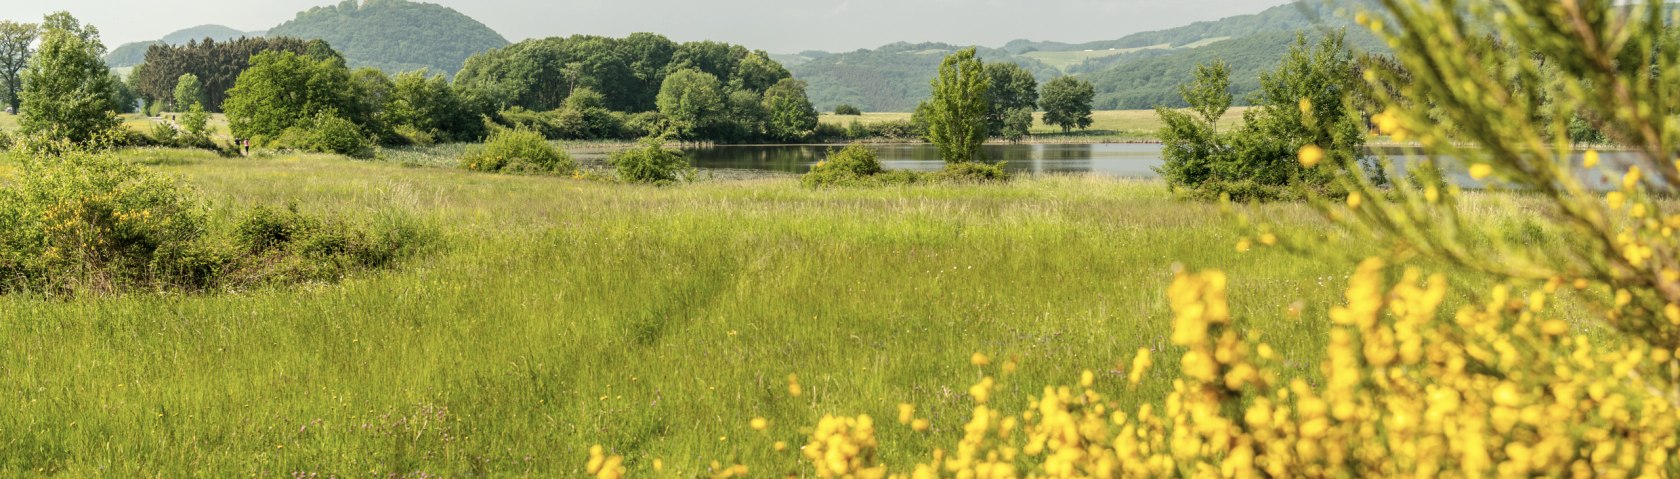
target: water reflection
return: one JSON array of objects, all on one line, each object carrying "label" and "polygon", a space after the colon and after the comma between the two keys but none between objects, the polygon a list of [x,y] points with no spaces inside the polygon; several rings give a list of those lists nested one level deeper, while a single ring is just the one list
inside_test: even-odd
[{"label": "water reflection", "polygon": [[[1158,178],[1153,168],[1162,165],[1162,147],[1157,144],[1024,144],[1020,145],[986,145],[983,151],[990,161],[1005,161],[1010,171],[1022,173],[1094,173],[1127,178]],[[802,174],[841,146],[799,145],[795,146],[720,146],[686,149],[685,153],[696,166],[703,168],[775,171]],[[930,144],[872,144],[886,169],[933,171],[943,168],[937,148]],[[1623,152],[1607,152],[1602,155],[1603,164],[1597,170],[1580,172],[1579,180],[1589,188],[1599,189],[1619,184],[1621,173],[1641,159],[1638,154]],[[1461,185],[1475,187],[1487,185],[1468,178],[1463,167],[1450,158],[1442,158],[1438,163],[1451,172],[1450,179]],[[1415,152],[1390,148],[1372,152],[1388,155],[1402,175],[1410,162],[1404,156]],[[1580,165],[1581,155],[1578,151],[1570,160],[1575,165]]]}]

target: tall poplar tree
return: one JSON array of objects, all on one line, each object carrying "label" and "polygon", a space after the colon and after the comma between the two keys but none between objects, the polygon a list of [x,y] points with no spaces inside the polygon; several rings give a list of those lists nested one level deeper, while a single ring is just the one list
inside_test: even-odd
[{"label": "tall poplar tree", "polygon": [[938,76],[931,82],[932,97],[927,104],[926,117],[929,138],[939,149],[942,159],[948,163],[955,163],[984,160],[982,146],[988,135],[989,96],[990,80],[981,61],[976,56],[975,49],[969,48],[946,57],[940,66]]}]

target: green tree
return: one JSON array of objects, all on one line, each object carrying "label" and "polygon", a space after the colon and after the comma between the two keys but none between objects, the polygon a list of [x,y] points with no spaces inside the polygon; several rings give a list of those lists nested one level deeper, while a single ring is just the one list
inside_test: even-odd
[{"label": "green tree", "polygon": [[1038,107],[1039,93],[1038,84],[1032,73],[1013,63],[994,63],[985,65],[985,72],[989,78],[988,101],[990,108],[987,117],[989,136],[1015,141],[1029,134],[1032,123],[1032,114]]},{"label": "green tree", "polygon": [[791,78],[789,72],[780,64],[770,59],[766,53],[759,51],[750,54],[743,58],[738,65],[731,81],[731,86],[737,89],[744,89],[756,92],[762,92],[773,86],[782,79]]},{"label": "green tree", "polygon": [[119,121],[113,112],[117,110],[115,79],[101,58],[105,51],[95,27],[82,25],[65,11],[48,15],[43,25],[42,39],[39,49],[21,75],[23,86],[20,96],[22,105],[20,124],[25,134],[42,134],[75,142],[84,142],[119,125]]},{"label": "green tree", "polygon": [[929,139],[938,147],[942,159],[948,163],[957,163],[983,160],[982,146],[987,137],[988,117],[991,108],[987,97],[990,84],[984,65],[976,56],[972,47],[946,57],[940,66],[938,76],[931,82],[932,97],[928,102],[926,118]]},{"label": "green tree", "polygon": [[19,111],[20,103],[19,96],[22,86],[20,73],[27,67],[29,59],[33,54],[33,45],[39,33],[39,25],[9,21],[0,21],[0,88],[0,93],[14,112]]},{"label": "green tree", "polygon": [[764,107],[768,115],[766,131],[770,137],[780,141],[789,142],[802,140],[810,136],[818,125],[818,113],[807,97],[805,81],[786,77],[767,90],[764,95]]},{"label": "green tree", "polygon": [[180,112],[188,111],[194,105],[202,106],[205,102],[205,97],[203,87],[197,76],[191,73],[187,73],[180,76],[174,89],[173,99],[175,111]]},{"label": "green tree", "polygon": [[724,120],[726,99],[722,90],[721,82],[714,75],[695,69],[682,69],[668,75],[662,85],[656,101],[659,111],[668,121],[672,130],[679,138],[698,139],[711,132]]},{"label": "green tree", "polygon": [[1069,133],[1075,129],[1086,129],[1093,123],[1092,116],[1093,102],[1095,94],[1092,84],[1084,80],[1070,76],[1063,76],[1054,79],[1044,85],[1041,104],[1044,110],[1044,123],[1062,128],[1063,133]]},{"label": "green tree", "polygon": [[[1255,106],[1244,113],[1244,125],[1233,132],[1219,133],[1216,123],[1231,105],[1229,69],[1218,63],[1197,67],[1196,81],[1179,89],[1190,108],[1189,113],[1160,108],[1164,163],[1158,170],[1172,186],[1211,193],[1228,192],[1233,186],[1257,199],[1299,196],[1280,188],[1296,186],[1318,189],[1329,186],[1331,178],[1324,170],[1305,166],[1297,159],[1305,147],[1312,144],[1314,161],[1326,161],[1338,164],[1357,164],[1364,156],[1364,132],[1362,116],[1349,108],[1350,101],[1360,89],[1356,87],[1357,69],[1340,33],[1327,35],[1314,46],[1301,35],[1276,71],[1261,74],[1261,90],[1250,100]],[[1369,168],[1373,178],[1381,181],[1381,169]]]},{"label": "green tree", "polygon": [[622,120],[606,108],[607,100],[605,96],[587,87],[580,87],[567,98],[558,115],[561,137],[573,139],[598,139],[619,137],[622,127]]},{"label": "green tree", "polygon": [[385,121],[394,129],[408,128],[445,141],[466,141],[484,137],[484,123],[463,100],[442,74],[427,77],[429,72],[424,69],[395,75],[383,111]]},{"label": "green tree", "polygon": [[[1364,122],[1358,112],[1350,110],[1348,101],[1358,89],[1359,73],[1351,53],[1344,45],[1344,35],[1340,32],[1324,35],[1315,46],[1302,33],[1275,71],[1261,73],[1261,89],[1250,102],[1256,106],[1244,112],[1244,124],[1232,144],[1239,161],[1230,163],[1222,175],[1228,178],[1246,178],[1265,185],[1282,185],[1294,183],[1315,186],[1327,184],[1330,178],[1321,170],[1303,168],[1296,158],[1303,146],[1315,145],[1325,152],[1325,161],[1337,164],[1354,164],[1364,156],[1365,133]],[[1218,120],[1211,110],[1200,113],[1209,121]],[[1216,94],[1208,102],[1221,100]]]},{"label": "green tree", "polygon": [[290,52],[263,52],[252,58],[250,65],[239,77],[224,106],[232,132],[236,137],[253,139],[260,144],[277,140],[287,129],[306,124],[325,113],[338,116],[362,126],[367,120],[348,73],[341,60],[334,58],[316,59]]},{"label": "green tree", "polygon": [[735,142],[748,141],[760,138],[769,115],[763,104],[763,96],[756,91],[742,89],[729,92],[727,96],[727,116],[721,126],[723,131],[712,138]]},{"label": "green tree", "polygon": [[1233,101],[1233,96],[1230,90],[1230,65],[1220,59],[1209,64],[1197,66],[1194,82],[1188,85],[1181,86],[1179,92],[1194,113],[1217,133],[1217,122],[1229,109]]},{"label": "green tree", "polygon": [[[1227,92],[1230,82],[1228,68],[1224,68],[1222,61],[1198,66],[1194,82],[1178,87],[1192,114],[1164,107],[1157,107],[1157,113],[1163,125],[1158,137],[1162,142],[1163,165],[1155,169],[1169,185],[1187,187],[1204,184],[1212,178],[1216,163],[1224,162],[1230,149],[1217,133],[1216,121],[1229,109],[1231,98],[1228,93],[1222,96],[1211,92]],[[1050,120],[1050,113],[1046,112],[1047,123],[1059,124]],[[1050,84],[1065,83],[1058,79]]]}]

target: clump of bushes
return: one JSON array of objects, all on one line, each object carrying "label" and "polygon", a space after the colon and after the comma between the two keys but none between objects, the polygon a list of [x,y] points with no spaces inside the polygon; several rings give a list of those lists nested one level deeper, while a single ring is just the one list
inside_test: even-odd
[{"label": "clump of bushes", "polygon": [[21,157],[19,180],[14,187],[0,189],[0,288],[15,289],[113,291],[132,284],[197,283],[199,279],[167,277],[200,269],[190,264],[170,264],[178,259],[193,263],[203,252],[202,240],[207,230],[205,208],[171,181],[107,155],[73,152],[60,156]]},{"label": "clump of bushes", "polygon": [[567,175],[576,171],[576,165],[566,152],[549,142],[541,133],[525,128],[495,130],[483,146],[468,152],[461,160],[461,165],[465,168],[476,171]]},{"label": "clump of bushes", "polygon": [[47,294],[94,294],[141,290],[203,290],[305,280],[329,280],[357,270],[383,267],[425,245],[429,232],[409,221],[395,217],[369,226],[339,219],[294,220],[278,234],[259,234],[273,229],[259,226],[276,222],[271,215],[260,212],[242,221],[231,236],[211,223],[207,206],[188,190],[167,178],[110,155],[69,149],[57,154],[19,155],[17,181],[0,190],[0,292],[26,291]]},{"label": "clump of bushes", "polygon": [[858,143],[854,143],[838,151],[830,151],[825,159],[814,165],[810,171],[801,178],[803,184],[810,187],[837,186],[858,186],[879,184],[878,176],[885,171],[878,159],[877,153],[872,149]]},{"label": "clump of bushes", "polygon": [[295,205],[289,205],[284,209],[258,207],[235,226],[232,244],[245,257],[243,274],[256,278],[291,282],[336,280],[354,271],[383,267],[418,250],[430,242],[429,232],[410,221],[399,217],[383,216],[370,223],[360,223],[338,216],[313,216],[299,212]]},{"label": "clump of bushes", "polygon": [[1009,181],[1012,177],[1005,168],[1005,163],[990,164],[978,162],[960,162],[947,164],[943,170],[935,174],[942,181],[957,183],[983,183]]},{"label": "clump of bushes", "polygon": [[862,111],[856,107],[849,104],[840,104],[835,108],[834,113],[841,116],[862,116]]},{"label": "clump of bushes", "polygon": [[354,158],[368,159],[374,157],[374,139],[364,132],[362,128],[355,123],[329,111],[321,113],[299,125],[289,128],[283,132],[277,143],[280,147],[315,152],[340,154]]},{"label": "clump of bushes", "polygon": [[860,143],[853,143],[838,151],[830,151],[826,159],[817,163],[801,180],[804,185],[810,187],[844,187],[898,185],[941,182],[952,183],[977,183],[1006,181],[1012,177],[1004,168],[1004,163],[990,164],[970,162],[948,164],[942,171],[930,173],[922,173],[910,171],[888,171],[883,168],[875,151]]},{"label": "clump of bushes", "polygon": [[183,148],[194,148],[216,150],[219,146],[210,138],[209,123],[210,115],[199,104],[194,104],[188,111],[180,114],[178,126],[166,123],[154,123],[152,129],[144,143],[150,145]]},{"label": "clump of bushes", "polygon": [[642,141],[639,147],[614,153],[608,162],[615,168],[620,180],[632,183],[656,184],[660,185],[693,181],[698,171],[683,157],[682,152],[665,148],[662,139],[650,138]]}]

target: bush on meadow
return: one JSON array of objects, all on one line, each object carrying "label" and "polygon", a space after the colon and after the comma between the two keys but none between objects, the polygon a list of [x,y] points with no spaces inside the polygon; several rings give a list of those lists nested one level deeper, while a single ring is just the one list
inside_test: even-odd
[{"label": "bush on meadow", "polygon": [[836,186],[859,186],[877,184],[876,176],[885,172],[874,150],[859,143],[853,143],[838,151],[830,151],[825,159],[815,164],[809,172],[802,176],[801,182],[808,187]]},{"label": "bush on meadow", "polygon": [[468,152],[461,160],[461,166],[472,171],[567,175],[576,171],[576,165],[565,151],[549,142],[541,133],[528,129],[517,128],[513,129],[500,129],[493,132],[483,145]]},{"label": "bush on meadow", "polygon": [[626,182],[662,185],[694,181],[697,171],[679,151],[665,148],[662,140],[655,138],[641,140],[640,146],[614,153],[608,162],[616,169],[619,179]]},{"label": "bush on meadow", "polygon": [[365,159],[374,157],[374,141],[360,126],[331,112],[322,112],[304,123],[284,131],[277,142],[279,147],[306,151],[339,154],[355,158]]}]

